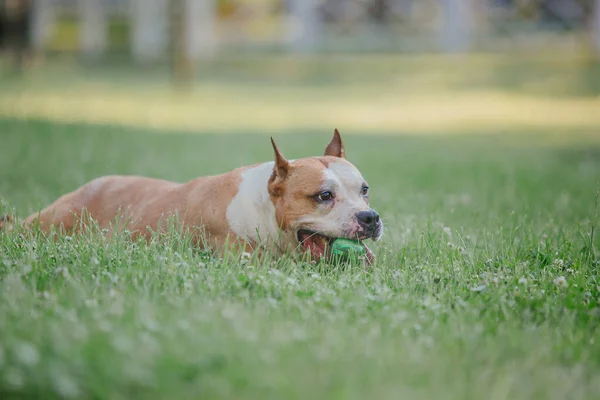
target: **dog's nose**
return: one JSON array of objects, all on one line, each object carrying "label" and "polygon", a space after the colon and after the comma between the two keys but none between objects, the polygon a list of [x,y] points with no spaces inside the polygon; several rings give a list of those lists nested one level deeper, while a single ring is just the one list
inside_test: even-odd
[{"label": "dog's nose", "polygon": [[379,214],[373,210],[371,209],[372,210],[358,212],[356,215],[357,220],[367,228],[371,228],[377,225],[380,219]]}]

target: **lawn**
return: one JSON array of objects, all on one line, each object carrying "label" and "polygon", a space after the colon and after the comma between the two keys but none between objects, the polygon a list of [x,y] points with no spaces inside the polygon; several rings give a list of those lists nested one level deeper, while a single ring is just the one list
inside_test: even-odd
[{"label": "lawn", "polygon": [[[284,259],[263,263],[236,253],[221,260],[191,247],[175,233],[162,242],[132,243],[125,235],[105,240],[98,234],[50,241],[38,234],[28,237],[9,232],[0,234],[0,398],[65,398],[392,399],[596,399],[600,397],[600,301],[598,224],[600,220],[600,142],[588,127],[565,123],[556,128],[539,126],[516,134],[487,134],[417,135],[408,128],[390,135],[393,124],[373,129],[355,128],[345,139],[347,154],[371,184],[372,206],[379,211],[387,227],[383,240],[371,247],[379,257],[372,269],[349,266],[308,265]],[[89,180],[102,174],[140,174],[182,181],[272,159],[272,148],[257,119],[247,130],[224,135],[205,126],[194,135],[181,126],[149,128],[119,121],[87,124],[39,115],[12,114],[4,107],[0,121],[0,195],[4,212],[24,216]],[[332,133],[331,127],[303,126],[274,135],[285,156],[292,158],[320,154]],[[560,96],[559,101],[587,101],[587,93],[570,98]],[[19,86],[20,93],[34,90]]]},{"label": "lawn", "polygon": [[544,56],[526,54],[502,55],[475,55],[467,57],[446,58],[434,55],[383,55],[361,56],[343,55],[323,57],[247,56],[229,56],[201,66],[197,75],[195,87],[182,93],[173,91],[166,71],[161,68],[136,69],[118,64],[99,67],[74,67],[72,62],[51,62],[19,79],[9,74],[0,75],[0,86],[7,95],[0,95],[0,117],[41,118],[61,122],[82,122],[194,132],[234,133],[259,132],[278,134],[289,132],[339,128],[347,134],[479,134],[555,132],[575,130],[596,134],[600,121],[600,64],[589,61],[585,56],[559,53]]}]

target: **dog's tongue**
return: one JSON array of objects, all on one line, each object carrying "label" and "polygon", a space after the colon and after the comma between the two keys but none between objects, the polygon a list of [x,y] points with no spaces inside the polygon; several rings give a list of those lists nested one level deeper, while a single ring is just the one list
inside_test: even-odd
[{"label": "dog's tongue", "polygon": [[321,259],[324,255],[326,250],[327,239],[321,235],[315,234],[311,234],[313,235],[308,236],[303,240],[302,245],[310,251],[313,260],[317,260]]}]

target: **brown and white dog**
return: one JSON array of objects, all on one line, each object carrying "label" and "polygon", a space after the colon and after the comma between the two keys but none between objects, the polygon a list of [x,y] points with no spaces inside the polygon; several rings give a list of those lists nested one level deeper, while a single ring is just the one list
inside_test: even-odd
[{"label": "brown and white dog", "polygon": [[[310,253],[312,261],[327,257],[327,250],[334,238],[369,239],[377,240],[382,236],[383,224],[378,214],[369,207],[369,187],[357,168],[345,159],[345,151],[339,132],[335,130],[334,137],[325,150],[324,156],[287,160],[271,138],[276,161],[239,168],[225,174],[198,178],[183,184],[151,178],[132,176],[107,176],[96,179],[61,197],[45,209],[26,218],[24,226],[35,225],[47,233],[53,225],[61,232],[72,232],[81,228],[82,214],[91,217],[99,228],[113,232],[116,217],[121,216],[134,238],[141,235],[150,239],[151,232],[160,229],[166,217],[176,216],[184,228],[194,232],[195,243],[199,246],[210,246],[219,250],[230,244],[239,243],[248,251],[265,250],[278,254],[297,252]],[[370,265],[375,257],[367,246],[366,260]]]}]

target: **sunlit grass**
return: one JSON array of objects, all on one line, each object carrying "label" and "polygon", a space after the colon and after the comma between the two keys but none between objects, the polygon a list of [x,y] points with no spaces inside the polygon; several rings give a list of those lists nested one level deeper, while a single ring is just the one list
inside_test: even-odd
[{"label": "sunlit grass", "polygon": [[596,67],[584,58],[574,54],[534,57],[519,54],[511,56],[479,55],[457,58],[430,56],[298,57],[270,56],[262,58],[230,58],[200,67],[196,86],[183,92],[174,90],[168,83],[167,73],[161,70],[135,71],[128,69],[89,70],[59,65],[6,83],[6,90],[0,97],[0,115],[7,117],[38,118],[60,122],[88,122],[196,132],[262,132],[270,134],[338,127],[348,133],[425,134],[543,131],[550,132],[579,130],[594,134],[600,125],[600,84],[594,71]]},{"label": "sunlit grass", "polygon": [[[37,118],[60,122],[82,122],[120,124],[128,126],[195,131],[228,132],[261,131],[271,134],[299,129],[301,130],[340,126],[348,133],[357,133],[371,130],[381,133],[437,133],[494,132],[539,129],[548,130],[583,129],[594,130],[600,126],[600,99],[553,99],[485,91],[478,93],[433,96],[421,95],[384,94],[376,96],[349,97],[340,92],[341,99],[315,95],[319,99],[299,99],[284,89],[265,92],[259,89],[246,89],[206,86],[197,94],[186,96],[171,95],[162,91],[142,94],[122,93],[98,90],[91,94],[84,88],[53,93],[21,92],[16,99],[6,98],[0,101],[0,107],[4,117]],[[401,89],[390,87],[390,91]]]}]

